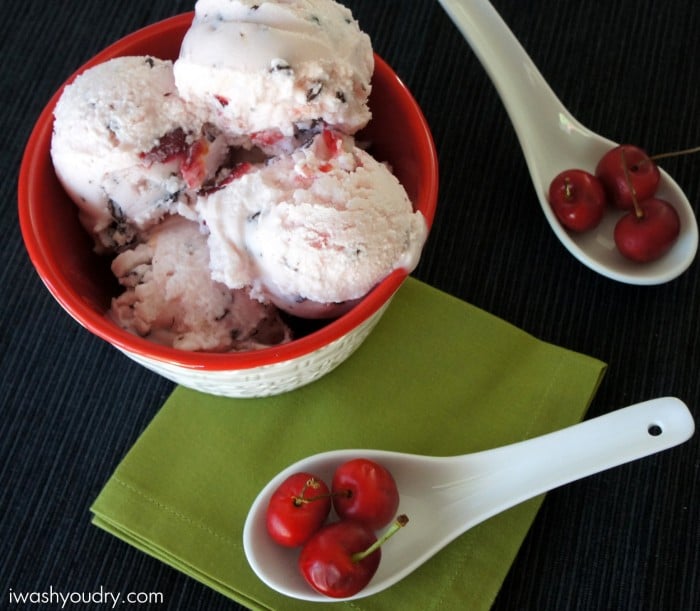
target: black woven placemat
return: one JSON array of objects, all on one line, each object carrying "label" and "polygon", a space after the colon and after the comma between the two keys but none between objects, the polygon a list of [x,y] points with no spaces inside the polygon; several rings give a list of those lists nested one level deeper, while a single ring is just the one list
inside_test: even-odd
[{"label": "black woven placemat", "polygon": [[[88,507],[115,467],[167,397],[173,385],[134,364],[77,325],[50,297],[29,262],[19,233],[16,209],[16,180],[23,147],[43,105],[66,77],[97,51],[130,31],[194,6],[181,0],[62,0],[4,0],[0,37],[1,230],[0,308],[0,608],[48,608],[39,604],[18,605],[11,596],[26,593],[111,591],[162,594],[163,600],[140,605],[141,609],[236,609],[230,601],[90,526]],[[372,35],[376,50],[394,66],[420,103],[433,130],[441,161],[440,204],[433,231],[416,277],[499,316],[542,339],[603,359],[610,367],[589,416],[659,395],[673,394],[685,400],[697,416],[700,399],[699,286],[697,263],[678,280],[660,287],[631,287],[604,279],[575,261],[550,232],[537,203],[515,135],[495,91],[470,50],[435,1],[429,0],[347,0],[364,29]],[[695,439],[677,449],[577,483],[549,494],[496,602],[495,609],[674,610],[700,607],[700,523],[698,519],[700,444]],[[638,143],[653,153],[699,145],[700,4],[686,0],[563,3],[556,0],[494,0],[495,4],[564,102],[583,123],[613,139]],[[664,164],[695,203],[700,199],[700,156],[672,160]]]}]

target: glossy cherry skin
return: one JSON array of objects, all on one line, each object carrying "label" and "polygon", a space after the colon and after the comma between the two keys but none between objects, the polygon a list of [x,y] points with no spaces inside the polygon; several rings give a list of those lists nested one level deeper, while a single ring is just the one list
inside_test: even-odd
[{"label": "glossy cherry skin", "polygon": [[550,185],[549,192],[549,203],[558,220],[565,228],[577,232],[587,231],[597,226],[603,217],[607,203],[606,194],[601,182],[597,177],[586,171],[578,169],[570,169],[562,172],[554,178]]},{"label": "glossy cherry skin", "polygon": [[270,499],[266,514],[266,528],[273,540],[284,547],[297,547],[303,545],[323,524],[330,512],[331,504],[329,487],[319,478],[309,473],[301,472],[290,476],[275,490]]},{"label": "glossy cherry skin", "polygon": [[[596,167],[596,175],[600,180],[611,202],[617,207],[623,209],[632,209],[634,205],[634,198],[631,186],[638,202],[651,198],[656,193],[660,180],[660,172],[656,164],[641,148],[631,145],[620,145],[610,150],[601,158]],[[624,170],[627,166],[627,174]]]},{"label": "glossy cherry skin", "polygon": [[676,211],[670,203],[657,198],[652,198],[640,203],[639,207],[642,213],[641,218],[633,211],[626,214],[617,223],[614,232],[614,238],[618,249],[625,257],[636,262],[644,263],[658,259],[670,249],[678,237],[680,230],[680,220]]},{"label": "glossy cherry skin", "polygon": [[337,513],[341,518],[359,521],[375,530],[382,528],[391,522],[395,518],[399,503],[399,493],[393,477],[385,467],[373,461],[362,458],[358,458],[345,462],[337,468],[334,474],[331,486],[333,497],[333,505]]},{"label": "glossy cherry skin", "polygon": [[377,540],[373,530],[361,523],[349,520],[343,520],[323,527],[312,536],[302,549],[298,561],[298,567],[303,577],[316,591],[333,598],[344,598],[354,595],[365,587],[377,570],[381,557],[380,548],[360,560],[353,560],[353,554],[364,552]]}]

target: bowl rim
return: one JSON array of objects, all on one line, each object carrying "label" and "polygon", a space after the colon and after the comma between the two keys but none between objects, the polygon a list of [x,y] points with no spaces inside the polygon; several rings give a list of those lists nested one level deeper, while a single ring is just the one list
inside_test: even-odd
[{"label": "bowl rim", "polygon": [[[97,336],[121,350],[147,360],[162,362],[192,370],[197,369],[211,371],[240,370],[272,365],[304,357],[340,339],[375,314],[398,289],[409,274],[403,269],[394,270],[376,286],[349,311],[307,335],[284,344],[249,351],[217,353],[202,351],[186,351],[158,344],[130,333],[109,320],[105,315],[98,315],[65,280],[61,271],[43,246],[36,232],[41,233],[41,223],[31,205],[32,177],[50,154],[48,148],[40,155],[42,142],[50,141],[53,124],[53,110],[64,88],[86,69],[116,56],[122,55],[139,43],[189,26],[195,13],[190,11],[154,23],[128,34],[106,47],[88,60],[66,79],[50,99],[40,114],[26,144],[20,167],[18,183],[18,208],[20,229],[30,258],[44,284],[55,299],[77,322]],[[402,92],[404,102],[410,106],[416,127],[428,146],[420,148],[420,159],[430,179],[422,198],[430,205],[422,211],[429,230],[433,223],[438,197],[438,159],[435,144],[425,116],[411,93],[400,78],[381,57],[374,53],[375,68],[391,79]]]}]

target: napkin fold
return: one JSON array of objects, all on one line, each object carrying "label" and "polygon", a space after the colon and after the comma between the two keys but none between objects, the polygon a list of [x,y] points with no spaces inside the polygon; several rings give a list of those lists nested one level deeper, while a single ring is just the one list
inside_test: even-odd
[{"label": "napkin fold", "polygon": [[[242,531],[247,511],[260,489],[281,469],[311,453],[342,448],[376,448],[432,455],[462,454],[515,442],[573,424],[582,418],[602,378],[606,364],[594,359],[541,341],[494,316],[410,277],[397,293],[389,309],[365,343],[350,359],[319,381],[287,394],[261,399],[232,399],[210,396],[178,386],[116,470],[92,506],[94,524],[252,609],[307,610],[311,604],[282,596],[263,585],[248,566],[242,547]],[[543,499],[538,497],[494,517],[461,536],[420,568],[386,592],[334,607],[359,610],[432,609],[489,609]]]}]

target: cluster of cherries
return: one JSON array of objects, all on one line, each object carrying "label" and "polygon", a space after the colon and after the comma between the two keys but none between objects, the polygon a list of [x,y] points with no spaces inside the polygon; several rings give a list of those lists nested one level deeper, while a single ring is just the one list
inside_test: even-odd
[{"label": "cluster of cherries", "polygon": [[[385,467],[364,457],[346,461],[335,470],[330,490],[324,481],[313,474],[302,472],[291,475],[273,492],[266,513],[266,525],[268,533],[276,543],[286,547],[302,547],[297,563],[303,578],[317,591],[332,598],[345,598],[355,594],[365,587],[377,570],[381,557],[380,546],[409,520],[404,514],[395,518],[399,503],[399,493],[393,477]],[[376,532],[393,522],[392,526],[378,539]],[[328,521],[332,506],[339,520]]]},{"label": "cluster of cherries", "polygon": [[656,196],[660,178],[660,172],[654,160],[638,147],[631,145],[620,145],[607,152],[598,162],[594,175],[582,169],[568,169],[556,176],[550,185],[549,202],[559,222],[569,230],[577,232],[589,231],[599,224],[608,206],[627,211],[615,224],[614,235],[615,244],[622,255],[633,261],[643,263],[658,259],[672,247],[680,234],[680,220],[677,212],[670,203]]}]

